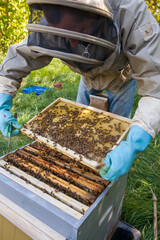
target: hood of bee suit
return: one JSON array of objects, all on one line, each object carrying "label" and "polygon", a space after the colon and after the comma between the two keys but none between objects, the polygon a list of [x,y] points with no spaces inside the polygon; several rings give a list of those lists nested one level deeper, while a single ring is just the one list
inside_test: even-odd
[{"label": "hood of bee suit", "polygon": [[[27,28],[29,31],[29,36],[28,45],[33,51],[37,51],[50,56],[59,58],[74,67],[79,66],[81,71],[89,71],[96,67],[104,64],[104,62],[107,58],[111,58],[112,54],[115,57],[118,50],[119,43],[117,29],[114,22],[112,11],[112,9],[108,1],[109,0],[27,0],[27,4],[29,5],[31,13],[29,23],[27,24]],[[50,6],[58,6],[62,7],[71,8],[73,12],[76,10],[80,10],[80,12],[91,13],[98,16],[96,19],[92,20],[91,25],[91,29],[87,32],[83,32],[72,29],[68,29],[56,27],[48,22],[48,20],[44,14],[43,8],[43,4],[46,4]],[[69,44],[68,39],[76,40],[80,43],[75,47]]]},{"label": "hood of bee suit", "polygon": [[37,9],[41,9],[41,4],[47,4],[60,5],[75,8],[90,12],[96,13],[103,16],[113,19],[112,9],[108,1],[109,0],[27,0],[27,4],[32,7]]}]

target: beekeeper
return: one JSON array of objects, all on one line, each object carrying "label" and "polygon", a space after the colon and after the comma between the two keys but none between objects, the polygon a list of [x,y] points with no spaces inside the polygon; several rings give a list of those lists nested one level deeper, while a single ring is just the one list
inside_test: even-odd
[{"label": "beekeeper", "polygon": [[108,153],[104,161],[105,165],[100,171],[101,176],[106,179],[112,181],[117,180],[120,176],[129,171],[129,168],[139,152],[143,151],[160,130],[160,34],[159,25],[149,11],[144,0],[64,0],[27,0],[31,13],[27,28],[29,32],[28,38],[24,39],[20,44],[9,47],[7,55],[0,68],[0,128],[4,136],[9,136],[9,125],[11,120],[14,128],[12,135],[17,134],[21,126],[9,111],[12,106],[12,100],[20,86],[22,79],[28,75],[31,71],[44,67],[55,57],[60,58],[73,71],[81,74],[81,80],[77,97],[77,101],[85,104],[89,104],[89,95],[106,90],[109,97],[109,111],[127,117],[130,115],[136,88],[141,98],[139,102],[138,107],[132,120],[132,125],[126,140],[121,142],[115,149]]}]

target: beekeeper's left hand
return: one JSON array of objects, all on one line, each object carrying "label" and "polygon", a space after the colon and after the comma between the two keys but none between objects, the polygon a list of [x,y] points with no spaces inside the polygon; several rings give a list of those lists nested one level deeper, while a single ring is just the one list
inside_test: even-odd
[{"label": "beekeeper's left hand", "polygon": [[0,92],[0,131],[2,132],[3,136],[8,137],[10,136],[10,123],[12,123],[13,130],[11,134],[11,136],[14,136],[18,134],[19,132],[19,130],[22,126],[18,123],[16,118],[14,118],[14,117],[10,111],[10,110],[12,106],[12,97],[10,95],[6,94],[1,94]]}]

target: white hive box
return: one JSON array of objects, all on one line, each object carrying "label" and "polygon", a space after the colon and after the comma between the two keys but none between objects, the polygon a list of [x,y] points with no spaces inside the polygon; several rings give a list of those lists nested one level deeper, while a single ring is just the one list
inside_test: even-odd
[{"label": "white hive box", "polygon": [[[126,135],[130,126],[130,120],[107,112],[105,112],[60,98],[45,109],[33,119],[28,122],[22,130],[23,133],[36,141],[15,151],[8,155],[2,157],[0,161],[0,197],[1,207],[0,214],[27,235],[28,239],[47,239],[98,240],[109,239],[120,217],[127,176],[123,176],[116,182],[111,183],[103,179],[99,176],[96,168],[98,164],[102,162],[105,154],[121,141]],[[17,238],[12,236],[12,240],[20,240]],[[80,144],[76,143],[78,138]]]}]

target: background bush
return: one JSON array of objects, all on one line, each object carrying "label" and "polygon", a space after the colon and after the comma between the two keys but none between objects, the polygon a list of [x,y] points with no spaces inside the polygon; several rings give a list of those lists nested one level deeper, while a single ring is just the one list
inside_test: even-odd
[{"label": "background bush", "polygon": [[26,23],[27,25],[29,14],[29,9],[27,5],[26,4],[26,0],[1,0],[0,3],[0,53],[6,53],[7,49],[8,49],[9,45],[19,42],[27,36]]},{"label": "background bush", "polygon": [[160,0],[146,0],[146,2],[150,11],[154,16],[160,25]]}]

